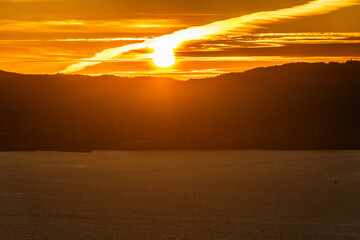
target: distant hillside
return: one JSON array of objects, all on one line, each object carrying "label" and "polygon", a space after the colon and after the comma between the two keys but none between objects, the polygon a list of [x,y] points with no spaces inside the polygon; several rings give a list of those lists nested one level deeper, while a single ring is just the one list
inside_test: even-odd
[{"label": "distant hillside", "polygon": [[25,75],[0,71],[0,150],[71,150],[108,149],[227,149],[250,148],[283,149],[360,149],[360,62],[350,61],[342,64],[338,63],[299,63],[251,70],[243,73],[232,73],[206,79],[183,81],[161,78],[144,77],[140,78],[123,78],[112,76],[102,76],[94,77],[78,75]]}]

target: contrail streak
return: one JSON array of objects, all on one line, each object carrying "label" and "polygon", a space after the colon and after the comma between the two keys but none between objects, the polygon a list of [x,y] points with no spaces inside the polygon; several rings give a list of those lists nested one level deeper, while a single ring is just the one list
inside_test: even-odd
[{"label": "contrail streak", "polygon": [[144,48],[150,48],[154,50],[154,56],[174,55],[174,50],[182,43],[193,40],[205,39],[209,36],[214,35],[225,34],[235,30],[239,32],[249,32],[264,25],[281,21],[328,13],[344,7],[347,7],[359,4],[359,0],[314,0],[305,4],[279,10],[258,12],[238,17],[215,22],[206,25],[191,27],[181,30],[149,40],[142,42],[104,50],[87,59],[83,59],[78,63],[69,66],[61,73],[69,73],[79,71],[86,67],[98,64],[105,60],[109,60],[129,51]]}]

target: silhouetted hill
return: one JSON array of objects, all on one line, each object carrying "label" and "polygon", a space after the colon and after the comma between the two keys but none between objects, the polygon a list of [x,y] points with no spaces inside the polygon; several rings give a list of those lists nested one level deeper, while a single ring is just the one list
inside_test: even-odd
[{"label": "silhouetted hill", "polygon": [[123,78],[112,76],[102,76],[94,77],[79,75],[25,75],[0,71],[0,150],[30,150],[34,149],[49,150],[114,149],[209,149],[242,148],[297,149],[342,149],[360,148],[360,62],[350,61],[346,63],[299,63],[251,70],[243,73],[231,73],[211,78],[197,80],[179,81],[171,79],[146,77],[136,78]]}]

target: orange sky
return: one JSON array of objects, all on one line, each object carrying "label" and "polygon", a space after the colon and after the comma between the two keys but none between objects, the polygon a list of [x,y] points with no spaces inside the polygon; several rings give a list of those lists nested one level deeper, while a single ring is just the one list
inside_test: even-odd
[{"label": "orange sky", "polygon": [[[0,0],[0,69],[24,73],[50,73],[59,72],[84,59],[88,59],[105,49],[109,49],[150,40],[163,35],[194,26],[199,26],[262,11],[272,11],[304,4],[308,1],[262,0],[233,0],[209,1],[205,4],[198,1],[167,1],[163,0],[151,1],[140,0],[125,1],[107,0],[103,1],[63,0]],[[75,73],[96,74],[107,73],[121,75],[162,75],[183,78],[210,76],[226,72],[242,71],[250,68],[296,61],[345,61],[349,59],[360,59],[360,23],[358,19],[360,8],[359,5],[344,8],[325,14],[266,24],[260,28],[245,32],[239,31],[216,34],[210,38],[197,39],[182,44],[174,50],[177,59],[176,64],[169,68],[158,68],[151,60],[151,49],[146,48],[133,50],[111,59],[102,60],[100,64],[87,67]]]}]

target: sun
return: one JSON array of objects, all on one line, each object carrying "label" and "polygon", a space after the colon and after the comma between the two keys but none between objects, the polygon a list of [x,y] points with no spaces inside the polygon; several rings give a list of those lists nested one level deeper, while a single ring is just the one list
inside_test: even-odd
[{"label": "sun", "polygon": [[167,68],[173,65],[176,61],[176,59],[174,53],[172,49],[168,50],[169,49],[156,49],[152,55],[153,61],[154,64],[159,67],[163,68]]}]

